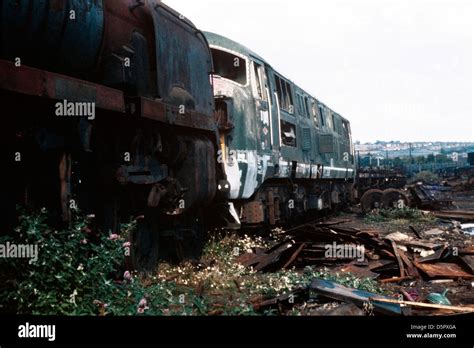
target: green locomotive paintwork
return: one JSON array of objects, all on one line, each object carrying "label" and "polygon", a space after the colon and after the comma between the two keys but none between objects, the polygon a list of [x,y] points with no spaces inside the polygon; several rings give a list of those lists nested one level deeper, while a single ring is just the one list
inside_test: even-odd
[{"label": "green locomotive paintwork", "polygon": [[260,56],[238,43],[222,36],[207,32],[205,35],[212,50],[214,63],[214,93],[216,101],[221,100],[225,105],[233,126],[224,136],[226,153],[224,165],[226,174],[231,187],[230,199],[249,199],[267,179],[352,179],[354,175],[354,154],[351,139],[350,123],[344,118],[276,71]]}]

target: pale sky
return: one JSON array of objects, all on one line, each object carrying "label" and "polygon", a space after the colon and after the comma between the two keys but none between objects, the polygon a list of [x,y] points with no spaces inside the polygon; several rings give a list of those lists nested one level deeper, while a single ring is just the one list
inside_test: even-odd
[{"label": "pale sky", "polygon": [[274,68],[337,112],[350,120],[354,139],[362,142],[380,140],[425,141],[474,141],[474,119],[472,106],[473,6],[471,0],[234,0],[164,0],[164,2],[188,18],[201,30],[219,33],[245,45],[266,59]]}]

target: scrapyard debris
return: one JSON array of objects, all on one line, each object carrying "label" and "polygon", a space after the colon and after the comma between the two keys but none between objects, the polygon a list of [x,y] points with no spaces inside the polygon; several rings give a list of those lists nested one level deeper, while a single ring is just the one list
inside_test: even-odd
[{"label": "scrapyard debris", "polygon": [[[297,272],[308,265],[316,270],[327,269],[332,276],[318,284],[314,279],[309,289],[300,289],[291,297],[287,294],[281,297],[260,302],[261,308],[276,308],[309,315],[351,315],[391,313],[399,315],[412,310],[414,314],[440,315],[473,312],[474,298],[470,292],[474,285],[474,248],[469,233],[474,224],[465,223],[474,216],[474,212],[467,210],[451,210],[450,199],[446,199],[444,204],[422,205],[427,211],[405,208],[408,212],[404,214],[389,211],[385,219],[368,219],[361,225],[348,220],[308,223],[288,229],[280,229],[278,235],[282,240],[268,248],[256,250],[239,258],[239,262],[255,271],[264,273],[290,269]],[[354,292],[360,295],[357,284],[348,284],[338,277],[342,273],[380,284],[382,293],[400,297],[385,297],[368,292],[367,296],[354,297]],[[450,287],[449,299],[435,302],[436,292],[440,297],[443,292],[442,284]],[[380,305],[397,305],[400,310],[395,307],[385,312]],[[449,196],[450,188],[439,191]],[[289,297],[298,300],[292,304],[288,302]],[[445,210],[432,211],[441,208]]]},{"label": "scrapyard debris", "polygon": [[[416,239],[400,232],[391,233],[384,238],[379,238],[379,231],[340,226],[341,222],[306,224],[282,232],[283,240],[265,251],[259,250],[255,253],[244,254],[237,260],[246,267],[252,266],[255,271],[268,272],[295,267],[300,268],[310,265],[316,265],[330,267],[337,271],[350,272],[358,276],[374,279],[378,278],[383,282],[396,282],[420,277],[430,279],[441,277],[446,278],[462,278],[467,279],[474,278],[474,248],[470,247],[464,248],[450,246],[448,242],[443,240],[435,242],[430,240],[438,237],[438,231],[431,229],[426,232],[435,231],[434,236],[428,240]],[[431,234],[424,232],[427,237]]]},{"label": "scrapyard debris", "polygon": [[284,268],[299,267],[313,264],[330,265],[338,262],[360,260],[356,266],[367,267],[368,263],[361,263],[365,259],[372,260],[377,259],[381,256],[393,256],[391,248],[383,240],[379,239],[377,231],[337,227],[335,223],[319,223],[315,224],[306,224],[284,232],[286,238],[263,253],[241,256],[238,261],[247,267],[252,266],[255,271],[270,271]]},{"label": "scrapyard debris", "polygon": [[[309,223],[278,232],[282,241],[270,246],[267,250],[259,249],[239,257],[238,262],[259,272],[273,272],[286,269],[300,269],[307,266],[323,267],[333,274],[351,274],[360,279],[371,279],[383,284],[408,302],[390,302],[373,301],[368,298],[381,296],[344,286],[328,280],[314,279],[308,289],[300,289],[296,292],[271,299],[263,300],[256,304],[256,308],[276,308],[281,313],[287,310],[314,315],[335,315],[339,313],[350,315],[373,314],[409,314],[411,309],[422,313],[431,310],[430,315],[465,312],[471,312],[470,306],[426,307],[415,301],[433,301],[433,293],[443,290],[436,289],[437,284],[448,284],[455,287],[469,288],[474,277],[474,246],[465,244],[469,238],[454,231],[460,224],[456,222],[441,223],[435,228],[417,228],[418,234],[410,235],[397,231],[383,237],[381,232],[372,228],[358,228],[342,224],[349,221],[344,221]],[[456,296],[454,290],[453,297],[455,304],[466,304]],[[328,300],[336,300],[340,302],[338,306],[326,304]],[[427,283],[434,287],[430,292],[423,290]],[[308,292],[317,294],[316,298],[311,298]],[[349,307],[347,303],[353,303],[357,308]],[[438,301],[437,306],[449,303]],[[471,301],[469,295],[465,301]],[[290,298],[296,301],[289,303]],[[387,297],[387,300],[397,301]],[[392,307],[386,305],[398,305]]]}]

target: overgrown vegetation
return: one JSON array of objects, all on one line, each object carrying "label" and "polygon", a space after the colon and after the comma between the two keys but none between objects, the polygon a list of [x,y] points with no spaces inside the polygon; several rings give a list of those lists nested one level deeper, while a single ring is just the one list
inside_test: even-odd
[{"label": "overgrown vegetation", "polygon": [[[318,270],[308,267],[303,270],[285,270],[274,273],[257,273],[236,262],[237,257],[255,248],[265,248],[273,241],[255,237],[217,234],[208,241],[201,262],[176,265],[161,263],[154,273],[147,275],[141,275],[124,269],[124,250],[129,246],[126,237],[135,226],[134,222],[125,225],[121,235],[99,236],[89,228],[87,219],[77,217],[70,228],[62,231],[53,230],[45,224],[45,211],[37,214],[23,214],[14,234],[0,239],[0,243],[33,244],[39,246],[39,254],[36,262],[16,258],[2,259],[2,275],[0,293],[1,311],[22,314],[61,315],[257,315],[252,304],[256,300],[285,294],[308,285],[314,277],[320,277],[338,282],[347,286],[380,293],[382,291],[373,280],[360,279],[350,274],[332,274],[327,270]],[[273,314],[268,311],[262,314]]]},{"label": "overgrown vegetation", "polygon": [[399,231],[406,231],[411,233],[409,226],[411,226],[419,230],[430,228],[436,226],[437,220],[434,216],[417,209],[409,208],[406,207],[402,209],[385,209],[375,210],[365,216],[364,222],[381,231],[386,234]]}]

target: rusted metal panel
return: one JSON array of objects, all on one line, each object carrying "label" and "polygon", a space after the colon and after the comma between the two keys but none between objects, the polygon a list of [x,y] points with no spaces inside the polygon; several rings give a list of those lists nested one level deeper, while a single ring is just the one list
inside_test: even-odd
[{"label": "rusted metal panel", "polygon": [[125,103],[123,93],[121,91],[82,80],[25,66],[17,67],[12,63],[4,60],[0,60],[0,89],[11,91],[28,95],[60,100],[66,99],[73,102],[94,102],[97,108],[124,113],[125,113]]},{"label": "rusted metal panel", "polygon": [[146,98],[141,97],[139,98],[133,98],[129,100],[135,105],[135,112],[141,117],[166,123],[178,126],[195,128],[214,132],[217,128],[214,118],[189,110],[185,110],[183,114],[180,113],[179,107],[174,106]]},{"label": "rusted metal panel", "polygon": [[214,110],[214,100],[209,75],[212,70],[212,62],[208,44],[203,34],[195,28],[193,24],[165,5],[160,1],[150,0],[152,19],[153,17],[156,48],[156,61],[158,80],[158,95],[165,103],[177,106],[183,105],[187,109],[206,115],[212,118]]},{"label": "rusted metal panel", "polygon": [[256,223],[260,223],[264,221],[264,216],[263,203],[259,201],[252,201],[244,205],[244,214],[243,221],[250,224]]}]

